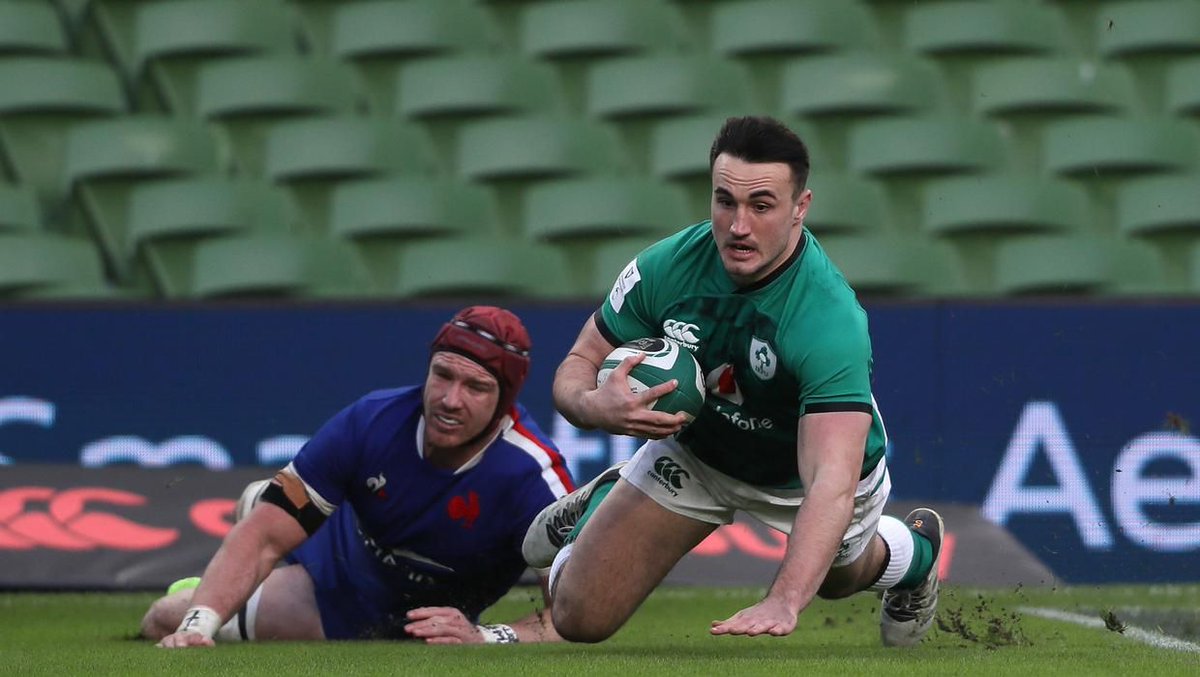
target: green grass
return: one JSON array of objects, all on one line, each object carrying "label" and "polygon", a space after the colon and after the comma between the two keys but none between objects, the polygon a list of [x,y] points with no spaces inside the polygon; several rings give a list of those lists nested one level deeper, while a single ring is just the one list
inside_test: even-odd
[{"label": "green grass", "polygon": [[[599,645],[554,644],[506,646],[431,647],[409,642],[365,642],[226,644],[210,650],[163,651],[133,636],[152,594],[0,594],[0,663],[5,674],[106,675],[161,674],[196,675],[227,674],[554,675],[769,675],[818,674],[895,676],[944,674],[1099,675],[1200,674],[1200,654],[1153,648],[1118,633],[1020,615],[1019,606],[1051,607],[1095,616],[1108,609],[1127,621],[1150,610],[1159,618],[1175,616],[1194,619],[1200,604],[1200,586],[1159,586],[1155,587],[1103,587],[992,591],[943,588],[940,623],[922,645],[912,650],[884,650],[878,642],[878,599],[866,593],[838,602],[818,601],[803,614],[797,631],[787,638],[711,637],[707,631],[709,620],[725,617],[756,600],[761,589],[666,588],[654,594],[617,636]],[[530,611],[534,603],[532,591],[519,588],[488,613],[486,620],[506,621]]]}]

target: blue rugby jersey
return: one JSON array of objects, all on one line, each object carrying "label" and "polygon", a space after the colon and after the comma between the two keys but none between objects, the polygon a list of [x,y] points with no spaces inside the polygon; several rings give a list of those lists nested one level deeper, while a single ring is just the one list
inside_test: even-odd
[{"label": "blue rugby jersey", "polygon": [[331,517],[289,559],[304,564],[315,582],[327,636],[339,634],[330,616],[339,603],[356,612],[362,620],[344,634],[398,635],[379,626],[400,624],[404,611],[421,606],[455,606],[473,619],[514,585],[526,567],[520,549],[527,527],[541,509],[574,488],[560,454],[520,404],[513,408],[500,436],[481,454],[456,472],[435,467],[422,457],[422,388],[414,386],[370,393],[334,416],[308,442],[287,468],[303,481],[312,501]]}]

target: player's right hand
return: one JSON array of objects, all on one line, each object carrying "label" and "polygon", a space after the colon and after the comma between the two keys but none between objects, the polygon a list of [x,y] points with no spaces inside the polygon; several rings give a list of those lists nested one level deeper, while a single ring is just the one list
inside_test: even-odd
[{"label": "player's right hand", "polygon": [[166,648],[171,649],[197,647],[211,647],[216,645],[213,640],[195,632],[177,632],[165,637],[155,645],[159,648]]},{"label": "player's right hand", "polygon": [[625,358],[613,369],[606,383],[587,393],[584,397],[595,426],[613,434],[626,435],[647,439],[661,439],[677,433],[688,421],[687,415],[682,413],[671,414],[650,409],[653,402],[676,388],[678,384],[673,380],[652,387],[640,393],[635,393],[628,387],[628,376],[633,367],[645,360],[645,354],[635,354]]}]

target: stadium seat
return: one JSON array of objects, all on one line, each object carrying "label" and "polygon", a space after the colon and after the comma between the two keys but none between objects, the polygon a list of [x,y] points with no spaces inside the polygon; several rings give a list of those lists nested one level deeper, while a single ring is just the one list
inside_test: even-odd
[{"label": "stadium seat", "polygon": [[55,9],[47,3],[24,0],[0,0],[0,57],[22,54],[65,54],[70,48],[66,33]]},{"label": "stadium seat", "polygon": [[1198,145],[1195,131],[1182,122],[1166,119],[1135,119],[1097,117],[1056,122],[1047,126],[1043,142],[1043,166],[1047,171],[1080,178],[1093,177],[1102,178],[1114,175],[1177,170],[1194,166]]},{"label": "stadium seat", "polygon": [[1097,64],[1070,57],[1018,57],[980,66],[974,75],[971,99],[975,112],[996,116],[1041,115],[1056,115],[1083,113],[1115,113],[1137,107],[1137,95],[1131,74],[1119,64]]},{"label": "stadium seat", "polygon": [[396,173],[430,175],[438,173],[439,160],[433,149],[433,142],[425,130],[395,118],[338,117],[300,119],[278,123],[269,130],[266,137],[265,175],[274,182],[290,186],[311,222],[323,228],[328,226],[330,192],[342,181]]},{"label": "stadium seat", "polygon": [[1117,188],[1116,221],[1121,232],[1127,235],[1151,237],[1175,232],[1184,233],[1200,242],[1200,175],[1191,173],[1137,178],[1124,183]]},{"label": "stadium seat", "polygon": [[426,297],[462,297],[482,299],[512,297],[549,298],[571,298],[578,285],[571,277],[564,254],[550,246],[499,239],[475,237],[428,240],[412,243],[397,254],[393,268],[394,280],[388,289],[394,295],[405,298]]},{"label": "stadium seat", "polygon": [[336,62],[287,56],[225,58],[199,67],[196,76],[196,113],[204,119],[217,122],[229,135],[241,170],[251,176],[261,176],[264,169],[264,143],[267,129],[284,119],[300,116],[350,114],[359,109],[363,101],[362,89],[355,73],[344,65]]},{"label": "stadium seat", "polygon": [[[488,13],[472,0],[369,0],[364,2],[342,3],[334,7],[331,20],[331,52],[337,58],[354,63],[369,83],[375,111],[393,111],[400,102],[395,99],[395,85],[399,68],[413,59],[438,55],[449,56],[456,53],[498,53],[501,48],[499,27]],[[452,81],[440,85],[453,85]]]},{"label": "stadium seat", "polygon": [[82,123],[70,129],[67,137],[64,184],[100,246],[117,280],[126,281],[131,273],[126,246],[129,195],[134,186],[146,181],[204,172],[210,173],[226,171],[229,167],[228,146],[203,125],[185,120],[146,116],[131,116],[109,121]]},{"label": "stadium seat", "polygon": [[1157,0],[1132,2],[1126,1],[1105,3],[1097,13],[1095,25],[1097,46],[1100,53],[1108,57],[1155,54],[1200,53],[1200,4],[1192,0]]},{"label": "stadium seat", "polygon": [[106,287],[100,260],[94,247],[86,240],[39,233],[0,234],[0,299],[23,298],[46,288],[67,287],[77,290],[80,295],[87,295],[86,290]]},{"label": "stadium seat", "polygon": [[620,237],[653,233],[666,234],[700,219],[687,213],[685,195],[681,188],[654,182],[643,177],[602,177],[598,178],[576,178],[545,182],[530,188],[525,195],[524,233],[534,239],[558,241]]},{"label": "stadium seat", "polygon": [[349,243],[317,238],[259,234],[211,239],[197,244],[193,254],[192,281],[187,295],[196,298],[279,298],[303,298],[360,297],[372,295],[372,289],[367,270]]},{"label": "stadium seat", "polygon": [[1181,60],[1169,67],[1166,74],[1166,109],[1173,114],[1200,117],[1200,58],[1190,58],[1185,60]]},{"label": "stadium seat", "polygon": [[995,246],[995,290],[1002,295],[1083,295],[1100,293],[1112,284],[1113,264],[1110,251],[1099,238],[1046,235],[1029,235],[1002,241]]},{"label": "stadium seat", "polygon": [[903,27],[904,43],[909,50],[929,55],[944,56],[975,55],[988,56],[1063,52],[1071,50],[1063,17],[1047,5],[1028,1],[992,0],[986,2],[959,0],[947,2],[919,3],[905,14]]},{"label": "stadium seat", "polygon": [[852,49],[869,49],[878,43],[878,31],[869,12],[856,3],[819,0],[752,0],[741,2],[718,2],[711,16],[712,49],[721,54],[738,57],[761,56],[775,58],[791,55]]},{"label": "stadium seat", "polygon": [[891,221],[887,199],[884,189],[878,182],[862,177],[825,171],[809,175],[808,188],[812,190],[813,196],[804,224],[818,236],[840,233],[865,233],[887,229]]},{"label": "stadium seat", "polygon": [[49,207],[60,196],[66,132],[73,123],[121,114],[127,108],[119,79],[112,70],[100,62],[42,57],[14,57],[0,60],[0,158],[5,158],[11,166],[16,179],[35,188]]},{"label": "stadium seat", "polygon": [[961,284],[955,262],[944,248],[911,235],[902,238],[886,234],[874,235],[839,235],[818,236],[817,240],[857,294],[868,297],[891,297],[927,294],[950,295],[961,292]]},{"label": "stadium seat", "polygon": [[407,117],[429,120],[527,112],[541,112],[547,114],[565,114],[566,97],[556,72],[550,65],[531,61],[509,55],[490,55],[478,54],[424,59],[413,62],[401,69],[398,79],[396,112]]},{"label": "stadium seat", "polygon": [[486,181],[513,179],[526,180],[587,173],[615,173],[629,169],[629,158],[626,150],[613,130],[582,120],[535,116],[493,119],[470,123],[462,127],[459,137],[457,165],[459,175],[468,179]]},{"label": "stadium seat", "polygon": [[405,239],[481,232],[488,233],[496,228],[497,218],[494,196],[484,186],[420,175],[397,175],[343,183],[333,190],[331,206],[331,232],[338,236],[353,239],[392,238]]},{"label": "stadium seat", "polygon": [[1042,178],[1031,174],[1000,174],[944,178],[931,181],[922,188],[922,227],[926,232],[938,236],[1006,235],[1024,233],[1082,231],[1091,219],[1087,194],[1081,187],[1063,180]]},{"label": "stadium seat", "polygon": [[596,244],[591,250],[591,254],[584,266],[583,286],[580,291],[584,298],[598,300],[608,295],[621,271],[642,251],[655,242],[658,238],[642,236],[631,236],[607,239]]},{"label": "stadium seat", "polygon": [[783,65],[780,88],[780,107],[785,113],[808,117],[827,116],[837,117],[893,114],[941,107],[947,102],[947,95],[940,74],[932,64],[912,57],[899,57],[879,52],[846,53],[834,55],[796,58]]},{"label": "stadium seat", "polygon": [[1004,146],[998,132],[990,125],[974,119],[939,116],[914,118],[899,117],[865,121],[857,124],[849,133],[848,164],[853,171],[879,176],[940,174],[982,171],[1000,165],[1003,161]]},{"label": "stadium seat", "polygon": [[171,298],[185,296],[191,280],[192,254],[198,244],[213,238],[237,234],[285,233],[298,230],[302,219],[298,208],[286,192],[267,184],[215,176],[197,178],[167,179],[136,187],[131,192],[125,255],[129,260],[139,255],[146,264],[160,296]]},{"label": "stadium seat", "polygon": [[566,1],[531,3],[521,9],[518,44],[524,53],[546,59],[592,59],[648,51],[676,51],[691,42],[684,18],[673,4],[662,0],[564,0]]},{"label": "stadium seat", "polygon": [[696,113],[725,106],[727,101],[736,101],[752,108],[754,94],[750,84],[750,72],[745,67],[729,61],[692,56],[656,55],[610,59],[593,66],[586,77],[586,113],[597,117],[618,120]]},{"label": "stadium seat", "polygon": [[293,30],[291,14],[283,0],[172,0],[168,2],[145,3],[137,8],[134,19],[133,54],[128,75],[136,83],[150,83],[166,110],[180,112],[194,110],[195,72],[203,64],[219,57],[260,53],[298,53],[298,45]]},{"label": "stadium seat", "polygon": [[7,233],[37,231],[42,229],[42,212],[35,193],[31,187],[23,185],[8,185],[0,184],[0,233]]}]

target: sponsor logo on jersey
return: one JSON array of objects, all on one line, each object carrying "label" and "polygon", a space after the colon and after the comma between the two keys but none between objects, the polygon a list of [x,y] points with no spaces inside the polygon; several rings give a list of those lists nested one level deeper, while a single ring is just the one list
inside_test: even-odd
[{"label": "sponsor logo on jersey", "polygon": [[640,272],[637,266],[637,261],[635,257],[624,269],[619,275],[615,281],[609,296],[609,301],[614,311],[620,313],[626,296],[640,280]]},{"label": "sponsor logo on jersey", "polygon": [[736,380],[732,364],[726,363],[707,373],[705,380],[706,387],[710,394],[738,405],[743,404],[744,398]]},{"label": "sponsor logo on jersey", "polygon": [[447,506],[447,511],[451,519],[459,522],[463,528],[470,529],[480,514],[479,495],[471,489],[465,496],[453,496]]},{"label": "sponsor logo on jersey", "polygon": [[678,497],[678,490],[682,489],[683,481],[690,479],[690,474],[671,458],[667,456],[661,456],[655,461],[653,470],[647,471],[647,475],[653,479],[669,493],[674,497]]},{"label": "sponsor logo on jersey", "polygon": [[777,357],[768,343],[756,337],[752,337],[750,344],[750,364],[752,372],[762,380],[770,380],[774,376],[776,369]]},{"label": "sponsor logo on jersey", "polygon": [[387,481],[383,474],[381,473],[374,477],[368,477],[366,483],[368,490],[375,494],[380,498],[383,499],[387,497],[384,487],[386,485]]},{"label": "sponsor logo on jersey", "polygon": [[693,352],[698,349],[699,339],[696,333],[699,329],[698,325],[674,319],[668,319],[664,321],[662,326],[665,336],[672,339],[684,347]]}]

